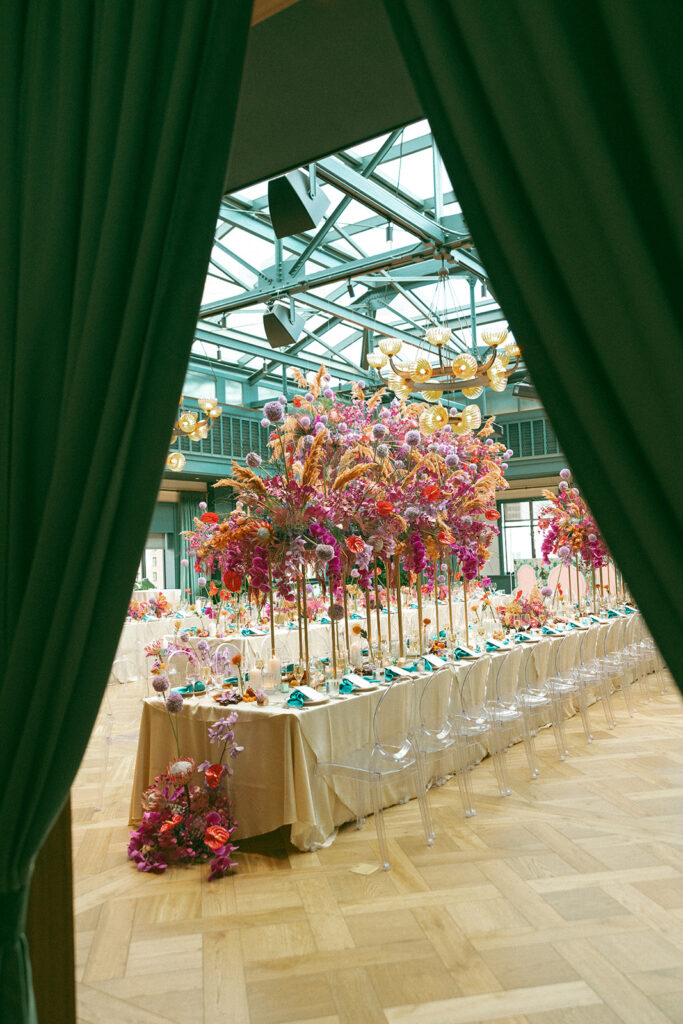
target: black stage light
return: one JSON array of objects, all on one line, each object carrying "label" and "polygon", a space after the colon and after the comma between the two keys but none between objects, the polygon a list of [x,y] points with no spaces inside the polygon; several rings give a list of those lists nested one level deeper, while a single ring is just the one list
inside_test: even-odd
[{"label": "black stage light", "polygon": [[522,380],[513,386],[512,393],[514,397],[526,400],[539,400],[538,394],[532,383],[526,380]]},{"label": "black stage light", "polygon": [[320,188],[311,189],[308,174],[298,169],[268,182],[268,200],[270,217],[275,236],[280,239],[312,229],[319,223],[330,201]]},{"label": "black stage light", "polygon": [[263,321],[266,337],[270,346],[276,348],[288,346],[297,341],[301,334],[305,323],[304,318],[296,315],[290,317],[290,308],[282,303],[276,303],[269,311],[264,314]]}]

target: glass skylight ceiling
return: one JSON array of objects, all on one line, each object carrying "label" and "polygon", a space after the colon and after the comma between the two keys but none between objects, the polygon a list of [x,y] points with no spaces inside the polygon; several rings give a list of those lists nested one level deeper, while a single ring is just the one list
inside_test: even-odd
[{"label": "glass skylight ceiling", "polygon": [[[375,347],[385,332],[398,331],[404,343],[401,359],[409,360],[428,347],[422,340],[436,305],[438,273],[444,255],[449,273],[446,295],[446,318],[456,335],[450,352],[472,348],[471,301],[476,302],[476,339],[487,328],[504,326],[503,314],[487,290],[485,273],[468,236],[460,208],[426,120],[361,144],[316,164],[317,186],[330,201],[323,218],[313,230],[276,242],[269,217],[266,181],[223,198],[193,352],[236,367],[252,385],[281,387],[282,367],[297,365],[308,373],[323,360],[335,382],[363,377],[372,381],[375,371],[361,369],[363,352]],[[305,329],[296,342],[285,349],[272,349],[267,342],[262,319],[272,301],[293,302],[296,314],[305,318]],[[333,222],[324,238],[293,274],[292,266],[329,218]],[[370,173],[366,165],[373,159],[377,164]],[[340,214],[335,212],[344,199],[347,204]],[[380,329],[372,331],[371,317]],[[439,311],[444,293],[440,288]]]}]

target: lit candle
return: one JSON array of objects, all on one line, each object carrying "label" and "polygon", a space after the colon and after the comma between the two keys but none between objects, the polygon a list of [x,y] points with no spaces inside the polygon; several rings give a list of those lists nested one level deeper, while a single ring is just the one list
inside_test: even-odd
[{"label": "lit candle", "polygon": [[350,643],[350,662],[355,667],[361,667],[362,663],[362,645],[360,641],[354,638]]}]

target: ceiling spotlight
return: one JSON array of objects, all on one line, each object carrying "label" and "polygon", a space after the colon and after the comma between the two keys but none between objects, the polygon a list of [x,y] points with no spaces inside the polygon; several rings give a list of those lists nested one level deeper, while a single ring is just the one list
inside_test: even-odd
[{"label": "ceiling spotlight", "polygon": [[514,397],[526,400],[539,400],[538,394],[533,384],[528,380],[522,380],[513,386],[512,393]]},{"label": "ceiling spotlight", "polygon": [[355,296],[355,292],[350,277],[347,282],[347,290],[349,295],[352,300]]}]

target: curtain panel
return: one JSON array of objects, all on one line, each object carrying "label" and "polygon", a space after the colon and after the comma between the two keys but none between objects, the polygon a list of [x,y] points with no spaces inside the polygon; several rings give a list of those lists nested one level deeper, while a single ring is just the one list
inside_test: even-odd
[{"label": "curtain panel", "polygon": [[680,441],[683,431],[680,391],[683,290],[680,283],[683,246],[683,77],[680,73],[683,20],[678,0],[658,0],[653,6],[634,0],[385,0],[385,7],[482,260],[576,478],[676,680],[683,689],[681,592],[683,535]]},{"label": "curtain panel", "polygon": [[33,859],[66,798],[95,721],[151,517],[193,334],[227,162],[251,10],[249,0],[139,0],[74,3],[69,0],[9,0],[0,5],[0,468],[0,623],[2,628],[0,746],[2,843],[0,847],[0,1020],[10,1023],[36,1020],[23,922]]}]

